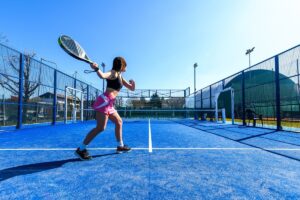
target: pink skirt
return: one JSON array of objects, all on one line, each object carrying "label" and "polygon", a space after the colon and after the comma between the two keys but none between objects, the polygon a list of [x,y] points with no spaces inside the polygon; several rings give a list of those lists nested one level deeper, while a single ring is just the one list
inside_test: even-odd
[{"label": "pink skirt", "polygon": [[115,109],[114,107],[115,97],[111,96],[107,93],[106,92],[96,98],[96,100],[92,106],[94,110],[98,111],[107,115],[109,115],[117,111]]}]

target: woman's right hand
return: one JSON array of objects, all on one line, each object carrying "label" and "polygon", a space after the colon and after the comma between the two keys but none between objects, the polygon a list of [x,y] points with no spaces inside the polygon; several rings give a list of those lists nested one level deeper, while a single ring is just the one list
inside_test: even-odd
[{"label": "woman's right hand", "polygon": [[90,65],[92,69],[96,70],[95,71],[99,69],[98,66],[98,64],[96,63],[91,63]]}]

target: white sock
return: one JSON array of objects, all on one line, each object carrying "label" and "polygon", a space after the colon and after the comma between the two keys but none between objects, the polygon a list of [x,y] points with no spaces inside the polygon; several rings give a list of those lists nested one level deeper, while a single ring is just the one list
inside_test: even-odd
[{"label": "white sock", "polygon": [[85,149],[86,149],[87,144],[86,146],[83,142],[79,147],[80,152],[81,151]]},{"label": "white sock", "polygon": [[122,140],[120,141],[118,141],[118,146],[123,147],[124,145]]}]

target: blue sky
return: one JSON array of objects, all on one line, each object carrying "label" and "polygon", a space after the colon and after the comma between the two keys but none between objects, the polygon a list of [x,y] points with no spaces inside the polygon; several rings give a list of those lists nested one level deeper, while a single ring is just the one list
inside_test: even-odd
[{"label": "blue sky", "polygon": [[60,49],[57,43],[58,36],[62,34],[71,36],[82,45],[91,59],[99,63],[105,62],[108,70],[111,66],[114,56],[123,56],[127,60],[128,68],[123,77],[136,80],[137,89],[184,89],[190,87],[193,92],[193,65],[197,61],[197,90],[248,67],[248,57],[244,55],[246,50],[255,46],[255,49],[251,56],[251,63],[254,64],[300,43],[299,9],[300,1],[294,0],[165,0],[55,0],[48,1],[32,0],[1,0],[0,25],[0,33],[6,36],[9,41],[7,45],[23,52],[35,52],[38,59],[42,58],[56,62],[60,70],[72,75],[76,70],[80,78],[92,84],[96,87],[102,88],[102,81],[94,74],[84,74],[83,70],[89,67],[84,63],[73,59]]}]

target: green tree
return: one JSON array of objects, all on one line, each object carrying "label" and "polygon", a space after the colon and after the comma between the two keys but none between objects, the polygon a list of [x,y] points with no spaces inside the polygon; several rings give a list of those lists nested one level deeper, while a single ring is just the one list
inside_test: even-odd
[{"label": "green tree", "polygon": [[150,101],[150,107],[153,108],[162,108],[162,101],[158,94],[156,93],[155,93],[151,96]]}]

